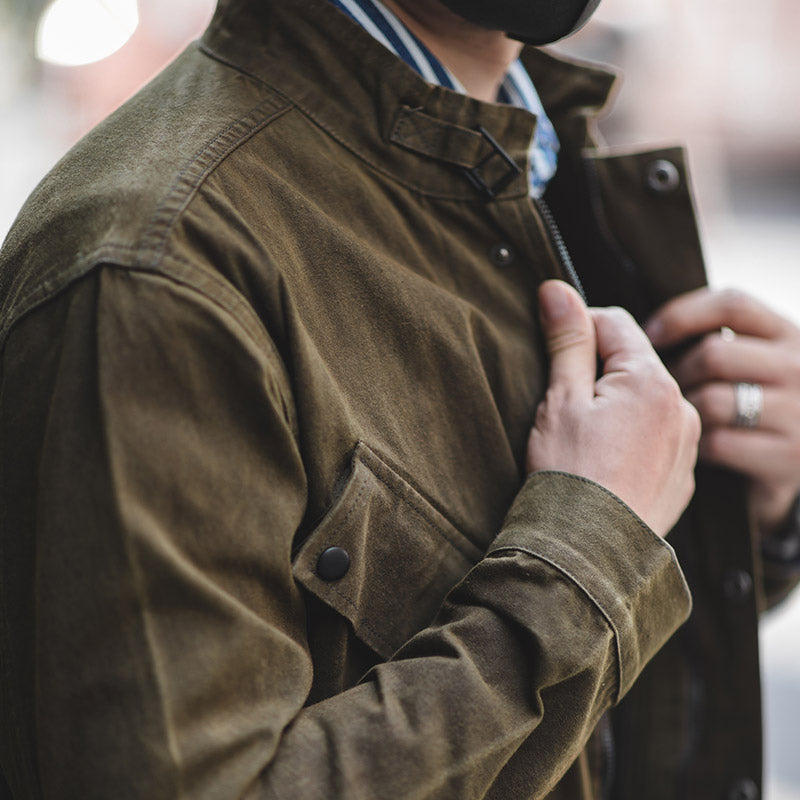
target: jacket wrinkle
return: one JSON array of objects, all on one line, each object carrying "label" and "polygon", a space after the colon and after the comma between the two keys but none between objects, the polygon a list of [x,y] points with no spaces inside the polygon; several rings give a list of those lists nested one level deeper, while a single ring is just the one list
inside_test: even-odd
[{"label": "jacket wrinkle", "polygon": [[[535,299],[541,281],[566,274],[541,213],[519,177],[487,201],[463,175],[486,155],[485,129],[517,164],[525,167],[536,118],[521,108],[480,102],[428,84],[325,0],[222,0],[205,36],[70,151],[30,197],[0,253],[0,655],[3,665],[0,769],[17,797],[221,798],[454,798],[593,800],[605,785],[614,800],[704,800],[725,795],[739,778],[762,779],[756,612],[793,583],[790,577],[762,585],[739,476],[701,467],[694,500],[665,543],[620,500],[592,482],[554,471],[524,476],[526,437],[547,387],[547,358]],[[641,319],[666,299],[706,282],[687,169],[680,148],[610,152],[595,145],[596,120],[616,80],[609,72],[528,47],[522,55],[562,145],[560,167],[545,197],[590,303],[623,304]],[[659,158],[672,162],[679,180],[667,193],[647,188],[648,168]],[[722,590],[730,569],[755,577],[753,594],[732,604]],[[503,177],[504,165],[491,158],[480,171],[490,187]],[[158,681],[143,662],[156,652]],[[147,626],[136,610],[146,597]]]}]

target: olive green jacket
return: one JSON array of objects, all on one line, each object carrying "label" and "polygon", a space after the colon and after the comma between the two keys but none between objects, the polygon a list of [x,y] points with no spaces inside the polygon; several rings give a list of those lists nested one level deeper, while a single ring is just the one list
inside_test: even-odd
[{"label": "olive green jacket", "polygon": [[[69,153],[31,198],[6,243],[0,263],[0,524],[2,703],[0,765],[16,798],[537,798],[550,793],[573,800],[597,796],[603,781],[621,798],[710,798],[741,776],[759,780],[757,667],[752,549],[735,476],[699,475],[699,499],[673,536],[696,597],[692,621],[633,682],[690,613],[689,592],[674,551],[607,490],[574,476],[545,472],[523,477],[524,444],[547,379],[534,292],[542,279],[564,275],[559,240],[519,174],[491,197],[479,186],[502,184],[511,160],[524,168],[535,119],[524,110],[482,103],[428,85],[324,0],[228,0],[203,39]],[[530,50],[526,60],[563,143],[562,168],[548,199],[591,301],[622,301],[642,317],[664,300],[705,280],[680,151],[616,155],[591,149],[590,123],[611,88],[610,75]],[[627,693],[630,698],[590,741],[599,720]]]}]

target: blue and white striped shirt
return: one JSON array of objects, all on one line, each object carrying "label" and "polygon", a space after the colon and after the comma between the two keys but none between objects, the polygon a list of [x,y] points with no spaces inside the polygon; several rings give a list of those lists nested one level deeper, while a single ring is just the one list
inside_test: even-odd
[{"label": "blue and white striped shirt", "polygon": [[[427,81],[466,95],[463,85],[397,17],[378,0],[330,0],[341,10],[359,24],[387,49],[399,57],[420,74]],[[530,195],[540,197],[556,171],[559,142],[555,131],[543,108],[541,101],[531,80],[521,62],[517,60],[510,67],[500,89],[497,101],[526,109],[537,117],[537,124],[529,153],[531,166],[529,178]]]}]

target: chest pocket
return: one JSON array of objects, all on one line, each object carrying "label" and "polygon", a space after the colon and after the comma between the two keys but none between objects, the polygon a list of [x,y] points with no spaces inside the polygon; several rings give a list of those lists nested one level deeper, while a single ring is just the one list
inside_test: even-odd
[{"label": "chest pocket", "polygon": [[417,491],[363,443],[359,443],[354,453],[351,472],[347,484],[334,505],[304,543],[293,564],[294,578],[308,590],[347,619],[358,637],[382,657],[388,658],[408,639],[431,622],[447,593],[482,556],[481,551],[465,537]]}]

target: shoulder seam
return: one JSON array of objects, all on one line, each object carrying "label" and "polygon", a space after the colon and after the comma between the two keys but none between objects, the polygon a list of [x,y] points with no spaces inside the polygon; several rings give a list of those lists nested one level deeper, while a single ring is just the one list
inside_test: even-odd
[{"label": "shoulder seam", "polygon": [[141,238],[139,248],[144,252],[151,252],[150,264],[155,266],[163,256],[167,241],[167,234],[206,178],[221,163],[224,158],[265,127],[292,108],[290,102],[276,108],[275,101],[271,98],[262,103],[218,133],[216,137],[202,146],[189,160],[177,176],[172,186],[153,215],[147,228]]},{"label": "shoulder seam", "polygon": [[161,262],[156,265],[138,262],[132,258],[126,260],[124,256],[127,250],[129,255],[134,255],[138,248],[115,245],[101,248],[88,256],[78,267],[63,275],[64,280],[57,282],[46,282],[41,285],[42,290],[25,311],[16,315],[12,323],[7,324],[0,338],[0,352],[7,336],[16,325],[38,308],[66,291],[78,281],[104,269],[118,270],[155,277],[191,292],[218,308],[238,326],[256,348],[266,352],[280,372],[281,393],[284,397],[284,413],[293,433],[297,436],[299,428],[291,396],[291,383],[285,363],[265,325],[248,302],[232,285],[216,274],[199,269],[193,263],[173,255],[166,256],[170,269],[164,269]]},{"label": "shoulder seam", "polygon": [[170,231],[203,182],[224,159],[228,155],[272,122],[293,108],[289,101],[280,104],[271,96],[231,123],[210,140],[206,142],[186,161],[147,224],[143,233],[135,245],[108,242],[88,253],[76,253],[70,268],[59,272],[54,276],[46,276],[23,295],[9,301],[8,311],[0,322],[0,345],[4,341],[12,326],[36,307],[61,291],[68,285],[101,264],[110,263],[129,268],[148,268],[156,270],[165,256]]}]

